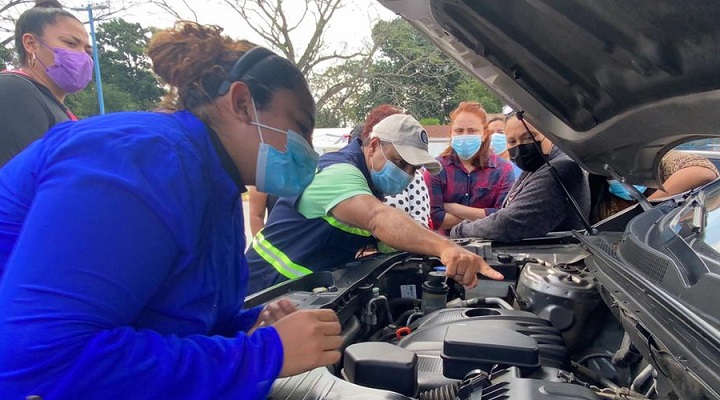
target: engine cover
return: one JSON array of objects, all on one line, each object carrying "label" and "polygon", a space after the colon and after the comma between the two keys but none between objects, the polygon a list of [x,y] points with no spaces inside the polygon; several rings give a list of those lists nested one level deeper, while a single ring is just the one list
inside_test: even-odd
[{"label": "engine cover", "polygon": [[418,354],[418,382],[420,390],[426,390],[457,381],[472,369],[482,369],[488,372],[493,368],[520,367],[521,373],[527,375],[535,373],[541,366],[564,369],[568,367],[569,357],[560,332],[550,325],[548,321],[528,312],[485,308],[469,308],[467,309],[446,309],[438,311],[420,319],[412,324],[413,332],[399,341],[398,346]]}]

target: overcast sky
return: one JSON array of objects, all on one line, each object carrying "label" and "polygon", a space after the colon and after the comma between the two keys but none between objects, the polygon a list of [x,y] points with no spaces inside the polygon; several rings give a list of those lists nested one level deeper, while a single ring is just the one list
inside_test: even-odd
[{"label": "overcast sky", "polygon": [[[394,13],[385,8],[375,0],[346,0],[344,6],[334,14],[326,37],[329,45],[336,46],[348,45],[350,49],[355,49],[360,47],[363,41],[369,41],[371,29],[373,22],[379,19],[389,20],[395,17]],[[255,35],[247,25],[253,21],[246,22],[240,19],[237,13],[228,7],[220,5],[218,0],[201,1],[187,0],[195,9],[199,22],[207,24],[216,24],[222,26],[227,34],[233,37],[247,39],[262,44],[260,39]],[[144,26],[169,27],[173,22],[172,17],[162,11],[157,6],[144,5],[132,8],[123,18],[133,22],[138,22]],[[304,0],[286,0],[289,9],[293,10],[287,17],[299,17],[303,10]],[[314,27],[308,24],[297,31],[298,40],[304,44],[311,33]],[[179,13],[188,17],[193,17],[184,5],[182,0],[167,0],[170,4],[175,4]],[[99,0],[96,4],[103,4]]]},{"label": "overcast sky", "polygon": [[[364,41],[369,41],[372,24],[379,19],[388,20],[395,18],[395,14],[388,10],[375,0],[344,0],[344,6],[334,14],[326,35],[326,42],[335,48],[347,44],[350,50],[361,48]],[[251,40],[259,44],[264,44],[260,38],[256,36],[248,26],[253,21],[243,21],[230,7],[221,5],[221,0],[165,0],[170,4],[182,15],[187,18],[193,18],[185,4],[190,4],[197,14],[200,23],[221,25],[231,37]],[[161,28],[171,26],[175,19],[155,5],[142,4],[116,15],[131,22],[137,22],[144,26],[152,26]],[[304,24],[296,31],[292,42],[304,45],[315,27],[310,24]],[[303,11],[305,0],[284,0],[289,11],[288,19],[297,18]],[[60,0],[65,7],[85,7],[89,0]],[[16,7],[8,11],[16,18],[28,7]],[[112,4],[114,0],[96,0],[91,2],[96,5],[105,5]],[[87,21],[87,12],[73,10],[81,20]],[[2,27],[7,28],[7,35],[12,35],[13,27],[3,23]],[[307,22],[313,21],[310,17]]]}]

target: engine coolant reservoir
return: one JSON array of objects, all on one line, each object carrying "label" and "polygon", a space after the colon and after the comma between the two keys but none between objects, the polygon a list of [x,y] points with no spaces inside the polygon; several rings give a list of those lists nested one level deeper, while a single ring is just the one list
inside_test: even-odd
[{"label": "engine coolant reservoir", "polygon": [[574,348],[590,340],[597,332],[598,326],[603,320],[602,315],[607,308],[601,307],[602,301],[597,285],[590,275],[585,273],[576,267],[563,264],[548,266],[530,263],[525,266],[520,276],[517,287],[518,296],[525,302],[525,308],[539,316],[550,321],[554,327],[560,330],[568,348]]},{"label": "engine coolant reservoir", "polygon": [[422,285],[422,296],[421,307],[424,314],[426,315],[434,311],[444,308],[446,306],[449,289],[446,283],[445,273],[440,271],[433,271],[428,274],[428,278]]}]

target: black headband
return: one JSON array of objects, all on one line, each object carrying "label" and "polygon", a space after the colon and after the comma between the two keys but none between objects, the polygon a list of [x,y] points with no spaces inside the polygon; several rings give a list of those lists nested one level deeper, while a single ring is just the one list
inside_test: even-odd
[{"label": "black headband", "polygon": [[251,69],[258,63],[266,58],[277,55],[275,53],[268,49],[258,46],[247,51],[239,58],[231,69],[227,77],[218,89],[218,95],[225,95],[229,90],[232,83],[239,80]]}]

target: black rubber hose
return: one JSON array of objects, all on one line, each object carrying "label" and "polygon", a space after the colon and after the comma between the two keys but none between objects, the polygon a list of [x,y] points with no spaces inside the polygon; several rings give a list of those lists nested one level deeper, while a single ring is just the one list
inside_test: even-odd
[{"label": "black rubber hose", "polygon": [[405,321],[406,323],[408,317],[416,311],[417,310],[411,309],[404,312],[394,321],[395,325],[399,327],[404,326],[405,326]]},{"label": "black rubber hose", "polygon": [[388,301],[392,314],[396,315],[400,312],[399,309],[409,309],[411,310],[417,306],[418,308],[421,304],[419,300],[410,298],[395,298]]},{"label": "black rubber hose", "polygon": [[360,322],[357,317],[353,316],[348,320],[346,325],[341,334],[343,338],[343,342],[341,348],[340,347],[341,355],[344,351],[344,349],[350,345],[355,343],[360,336],[362,326]]},{"label": "black rubber hose", "polygon": [[612,360],[613,356],[613,354],[607,353],[593,353],[585,356],[581,358],[577,361],[578,364],[583,365],[588,361],[592,359],[601,358],[609,359]]},{"label": "black rubber hose", "polygon": [[453,400],[456,398],[459,387],[459,383],[453,383],[431,390],[420,393],[419,398],[421,400]]}]

